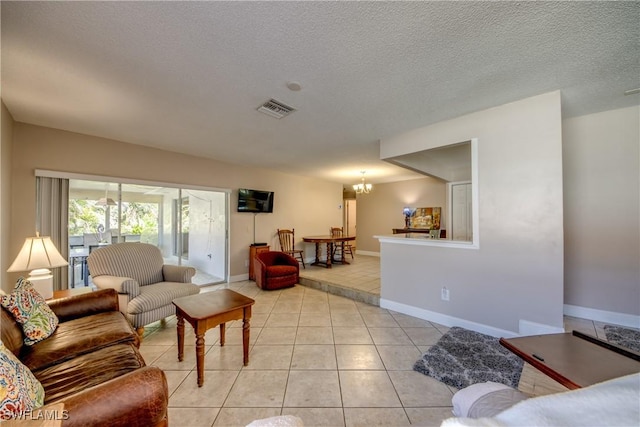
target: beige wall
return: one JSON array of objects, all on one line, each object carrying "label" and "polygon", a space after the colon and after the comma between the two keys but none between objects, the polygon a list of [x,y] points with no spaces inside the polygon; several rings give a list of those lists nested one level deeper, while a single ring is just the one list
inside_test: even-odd
[{"label": "beige wall", "polygon": [[13,290],[13,283],[10,282],[7,270],[18,252],[10,250],[11,228],[11,167],[12,147],[14,120],[3,102],[0,102],[1,113],[0,120],[1,129],[0,144],[0,272],[1,288],[6,292]]},{"label": "beige wall", "polygon": [[[559,92],[552,92],[468,115],[415,130],[381,142],[381,157],[386,158],[478,138],[478,181],[474,181],[479,193],[479,228],[474,230],[474,237],[479,237],[478,249],[407,244],[404,239],[381,243],[381,304],[386,307],[446,324],[463,326],[493,334],[552,332],[563,329],[563,219],[562,130]],[[440,297],[442,286],[450,290],[450,301],[442,301]]]},{"label": "beige wall", "polygon": [[364,252],[378,254],[380,250],[380,242],[372,236],[391,234],[393,228],[404,228],[404,220],[403,209],[406,205],[412,208],[442,206],[442,226],[446,229],[446,183],[434,178],[427,177],[418,179],[392,183],[376,184],[373,191],[368,194],[357,195],[357,238],[356,245],[358,253]]},{"label": "beige wall", "polygon": [[[274,214],[257,216],[257,240],[269,242],[276,248],[275,228],[296,227],[297,241],[303,234],[325,234],[332,225],[341,223],[342,188],[336,184],[263,170],[258,170],[67,132],[13,122],[11,115],[2,103],[2,128],[0,152],[0,260],[3,289],[9,290],[13,287],[5,272],[26,236],[33,234],[35,221],[35,181],[33,172],[36,168],[236,189],[242,187],[276,190],[276,209]],[[635,107],[564,120],[563,131],[565,274],[564,296],[567,304],[607,311],[638,314],[640,285],[640,267],[638,262],[639,194],[639,108]],[[370,236],[390,233],[391,228],[402,227],[402,207],[414,203],[405,197],[418,191],[425,198],[415,203],[426,206],[431,203],[431,191],[422,185],[421,179],[389,184],[378,184],[370,195],[358,196],[358,251],[379,252],[379,243]],[[234,213],[237,194],[234,190],[231,202],[231,276],[245,274],[246,248],[252,241],[253,215]],[[496,152],[484,165],[491,167],[493,161],[504,162]],[[310,258],[314,247],[299,244]],[[439,287],[435,286],[432,300],[439,301]],[[493,317],[499,316],[503,308],[493,310]],[[496,180],[506,179],[505,174],[497,174]],[[15,181],[12,204],[11,181]],[[540,265],[539,261],[531,259],[527,263]],[[517,292],[517,287],[505,293]],[[14,174],[10,161],[13,156]]]},{"label": "beige wall", "polygon": [[568,119],[563,122],[564,203],[565,211],[565,304],[572,306],[640,316],[640,182],[640,108],[636,106]]},{"label": "beige wall", "polygon": [[[259,214],[256,218],[256,241],[270,243],[273,248],[278,249],[276,228],[295,228],[298,246],[302,246],[301,236],[324,234],[333,224],[341,224],[342,185],[299,176],[294,176],[268,170],[228,164],[213,160],[181,154],[95,137],[16,122],[14,128],[13,169],[12,233],[10,248],[11,253],[16,253],[24,238],[34,233],[35,215],[35,169],[40,169],[172,183],[232,189],[230,227],[230,276],[241,276],[249,271],[244,263],[248,258],[248,247],[253,241],[253,214],[235,212],[238,188],[251,188],[275,191],[274,214]],[[306,255],[312,256],[312,248],[308,248]]]}]

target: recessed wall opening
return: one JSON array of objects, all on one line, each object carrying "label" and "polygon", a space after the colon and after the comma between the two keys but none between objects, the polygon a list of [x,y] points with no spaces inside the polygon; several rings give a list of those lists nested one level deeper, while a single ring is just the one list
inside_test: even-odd
[{"label": "recessed wall opening", "polygon": [[388,158],[384,160],[399,166],[442,181],[447,183],[446,190],[445,225],[447,229],[447,240],[472,243],[474,247],[478,245],[478,203],[477,180],[478,173],[477,160],[477,146],[478,140],[474,138],[470,140],[441,146]]}]

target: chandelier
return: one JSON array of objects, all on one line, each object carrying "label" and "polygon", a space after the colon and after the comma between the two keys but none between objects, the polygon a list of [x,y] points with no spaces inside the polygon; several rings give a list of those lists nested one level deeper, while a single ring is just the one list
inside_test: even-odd
[{"label": "chandelier", "polygon": [[372,190],[372,184],[368,183],[370,184],[365,183],[365,178],[364,176],[366,172],[365,171],[361,171],[362,176],[361,183],[353,185],[353,188],[357,195],[358,194],[367,194],[371,192]]},{"label": "chandelier", "polygon": [[108,197],[108,183],[107,186],[105,190],[105,197],[99,199],[96,203],[97,206],[115,206],[118,204],[112,198]]}]

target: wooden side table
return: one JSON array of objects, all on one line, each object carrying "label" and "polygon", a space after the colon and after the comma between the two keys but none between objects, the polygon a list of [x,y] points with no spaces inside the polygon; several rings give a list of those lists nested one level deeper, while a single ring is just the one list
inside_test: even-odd
[{"label": "wooden side table", "polygon": [[220,324],[220,345],[224,347],[225,339],[225,323],[232,320],[243,320],[243,357],[244,366],[248,366],[249,358],[249,344],[251,308],[255,301],[243,295],[228,289],[208,292],[174,299],[173,303],[176,307],[177,323],[178,360],[182,362],[184,355],[184,328],[185,320],[189,322],[194,329],[196,337],[197,383],[200,388],[204,382],[204,351],[205,343],[204,336],[207,330]]},{"label": "wooden side table", "polygon": [[58,290],[53,292],[53,297],[49,300],[52,300],[64,298],[91,292],[94,290],[90,287],[82,287],[78,288],[74,288],[63,290]]},{"label": "wooden side table", "polygon": [[258,246],[254,245],[250,246],[249,269],[249,280],[255,280],[255,267],[254,267],[256,255],[261,252],[270,251],[270,246],[266,245],[262,245]]},{"label": "wooden side table", "polygon": [[636,353],[578,331],[567,333],[527,336],[507,339],[502,337],[499,342],[509,350],[542,372],[569,389],[577,389],[615,378],[635,373],[640,371],[640,356]]}]

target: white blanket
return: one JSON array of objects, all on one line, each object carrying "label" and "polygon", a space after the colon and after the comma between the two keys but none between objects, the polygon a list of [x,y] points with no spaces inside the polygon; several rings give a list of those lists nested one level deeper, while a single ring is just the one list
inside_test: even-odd
[{"label": "white blanket", "polygon": [[618,427],[629,426],[636,427],[640,426],[640,373],[637,373],[576,390],[528,399],[517,404],[492,418],[451,418],[443,421],[440,427],[492,427],[515,426],[551,426],[556,427],[613,426]]}]

